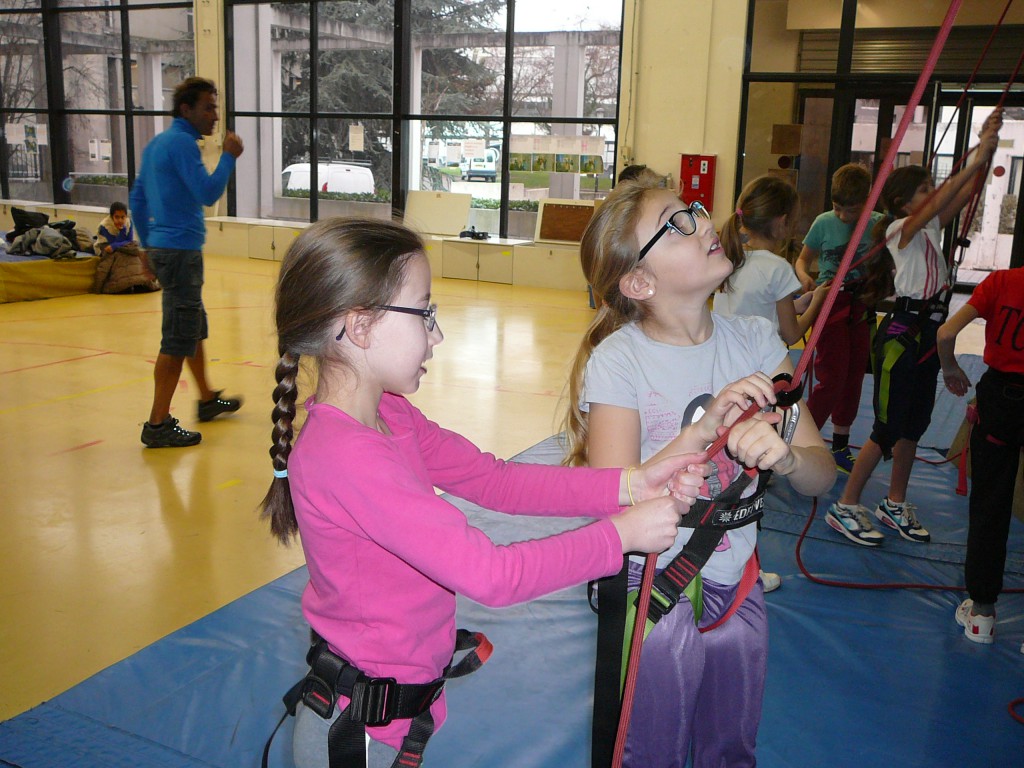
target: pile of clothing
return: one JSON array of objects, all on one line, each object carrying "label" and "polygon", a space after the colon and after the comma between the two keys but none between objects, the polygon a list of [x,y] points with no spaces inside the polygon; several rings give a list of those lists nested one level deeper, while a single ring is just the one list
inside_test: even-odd
[{"label": "pile of clothing", "polygon": [[83,236],[87,242],[85,250],[91,250],[91,237],[86,233],[77,231],[74,220],[66,220],[50,223],[48,215],[43,213],[27,211],[13,206],[11,210],[14,228],[5,235],[8,242],[8,252],[13,254],[40,255],[56,260],[76,258]]}]

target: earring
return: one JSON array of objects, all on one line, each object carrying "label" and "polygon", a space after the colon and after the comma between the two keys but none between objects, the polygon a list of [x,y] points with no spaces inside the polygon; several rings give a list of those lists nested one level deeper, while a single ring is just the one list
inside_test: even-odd
[{"label": "earring", "polygon": [[649,296],[653,296],[654,295],[654,291],[653,288],[649,288],[647,292],[648,297]]}]

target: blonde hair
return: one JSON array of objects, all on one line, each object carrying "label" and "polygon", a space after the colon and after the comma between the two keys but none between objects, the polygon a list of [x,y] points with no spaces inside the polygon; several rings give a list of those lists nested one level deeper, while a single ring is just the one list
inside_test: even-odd
[{"label": "blonde hair", "polygon": [[584,232],[580,249],[582,270],[600,307],[584,336],[574,358],[567,384],[565,412],[561,423],[568,445],[564,463],[570,465],[584,465],[588,464],[587,447],[588,430],[586,416],[579,407],[586,367],[594,348],[612,333],[625,324],[643,319],[648,311],[646,305],[624,296],[619,287],[621,279],[637,268],[640,244],[635,233],[643,205],[650,195],[664,190],[657,175],[644,173],[636,179],[618,184],[597,210]]},{"label": "blonde hair", "polygon": [[[336,318],[352,310],[372,308],[388,304],[404,282],[406,264],[414,254],[423,252],[425,246],[418,235],[400,224],[374,219],[335,217],[322,220],[303,231],[290,246],[282,262],[275,293],[275,317],[280,359],[275,370],[272,444],[270,451],[274,470],[287,471],[294,430],[300,358],[304,355],[312,358],[319,373],[327,362],[345,364],[337,351],[334,329]],[[261,517],[269,520],[272,533],[283,543],[288,543],[298,531],[287,477],[276,476],[261,504]]]}]

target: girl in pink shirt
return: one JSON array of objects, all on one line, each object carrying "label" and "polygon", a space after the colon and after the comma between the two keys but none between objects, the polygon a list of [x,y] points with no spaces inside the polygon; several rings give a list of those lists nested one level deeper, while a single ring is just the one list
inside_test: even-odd
[{"label": "girl in pink shirt", "polygon": [[[334,218],[312,225],[297,239],[283,260],[275,296],[280,359],[277,364],[272,455],[275,478],[262,506],[274,534],[286,543],[299,533],[310,575],[301,603],[315,636],[314,668],[320,681],[307,677],[292,744],[297,767],[328,765],[328,732],[334,722],[346,735],[354,765],[382,766],[418,764],[426,738],[447,716],[442,681],[456,646],[455,609],[457,592],[488,606],[505,606],[618,572],[623,552],[660,552],[674,541],[680,516],[689,509],[709,469],[702,454],[679,455],[628,470],[568,468],[503,462],[429,420],[404,397],[416,391],[435,347],[443,338],[430,297],[430,272],[422,241],[412,231],[388,221]],[[546,538],[498,546],[470,524],[462,512],[435,493],[435,487],[499,512],[596,517],[598,522]],[[300,436],[292,444],[300,357],[314,359],[318,376]],[[344,681],[359,674],[378,681],[351,688]],[[369,749],[362,753],[364,729]],[[332,750],[331,762],[343,762]]]}]

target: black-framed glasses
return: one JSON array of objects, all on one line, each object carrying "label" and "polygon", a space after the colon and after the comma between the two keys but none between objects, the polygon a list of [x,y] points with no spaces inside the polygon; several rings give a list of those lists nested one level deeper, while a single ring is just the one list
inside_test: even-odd
[{"label": "black-framed glasses", "polygon": [[[426,309],[388,305],[380,305],[373,308],[385,311],[397,312],[405,314],[417,315],[423,318],[428,332],[433,331],[436,326],[437,303],[432,303]],[[344,334],[344,327],[342,331],[337,335],[336,340],[340,340]]]},{"label": "black-framed glasses", "polygon": [[659,239],[668,231],[673,231],[686,237],[696,232],[698,219],[710,220],[711,216],[703,204],[698,201],[694,201],[687,208],[681,209],[671,214],[666,222],[641,249],[638,256],[638,261],[642,260]]}]

